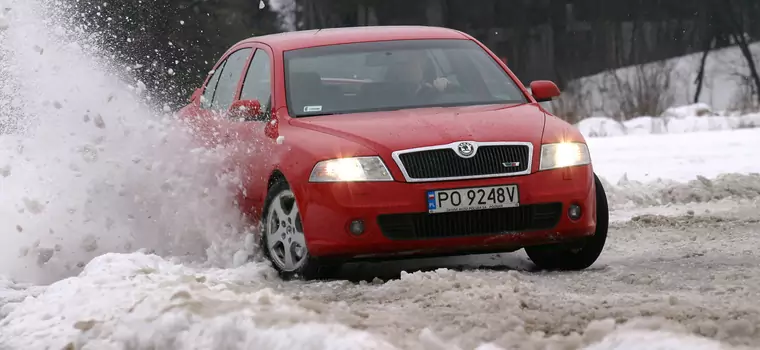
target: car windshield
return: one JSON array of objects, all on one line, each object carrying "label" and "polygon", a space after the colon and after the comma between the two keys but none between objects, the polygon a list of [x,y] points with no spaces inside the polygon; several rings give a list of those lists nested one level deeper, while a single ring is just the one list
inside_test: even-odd
[{"label": "car windshield", "polygon": [[288,51],[284,54],[288,110],[291,116],[297,117],[419,108],[518,103],[528,102],[517,85],[489,54],[472,40],[402,40],[326,46]]}]

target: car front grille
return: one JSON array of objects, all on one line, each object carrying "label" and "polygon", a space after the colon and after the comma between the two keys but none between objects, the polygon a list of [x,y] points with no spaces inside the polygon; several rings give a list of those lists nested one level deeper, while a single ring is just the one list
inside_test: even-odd
[{"label": "car front grille", "polygon": [[525,144],[512,144],[508,145],[483,145],[477,148],[476,154],[470,158],[464,158],[459,156],[454,149],[448,147],[399,153],[398,159],[405,170],[408,181],[443,180],[455,178],[463,179],[470,178],[503,176],[523,174],[530,171],[531,148]]},{"label": "car front grille", "polygon": [[552,229],[558,224],[562,211],[562,203],[549,203],[507,208],[473,211],[442,213],[437,214],[421,213],[387,214],[378,216],[377,220],[383,234],[390,239],[399,240],[417,240],[505,234],[509,233]]}]

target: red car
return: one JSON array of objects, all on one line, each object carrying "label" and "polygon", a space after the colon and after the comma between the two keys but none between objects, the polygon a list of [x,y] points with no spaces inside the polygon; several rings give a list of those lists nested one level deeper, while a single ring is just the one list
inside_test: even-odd
[{"label": "red car", "polygon": [[245,183],[237,201],[246,216],[261,222],[260,247],[283,277],[320,278],[338,270],[341,264],[350,261],[517,251],[524,247],[531,260],[541,269],[581,270],[593,265],[603,249],[608,231],[608,208],[604,188],[594,173],[586,142],[577,129],[546,111],[538,102],[551,100],[561,93],[556,85],[548,81],[532,81],[530,93],[503,62],[484,45],[465,33],[447,28],[403,26],[380,26],[291,32],[244,39],[227,51],[180,114],[209,146],[224,145],[234,150],[229,165],[241,169]]}]

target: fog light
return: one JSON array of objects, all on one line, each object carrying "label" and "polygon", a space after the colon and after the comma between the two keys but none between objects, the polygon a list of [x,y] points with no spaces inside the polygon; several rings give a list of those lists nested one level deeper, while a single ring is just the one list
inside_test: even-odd
[{"label": "fog light", "polygon": [[568,210],[568,214],[569,218],[573,220],[577,220],[581,217],[582,213],[581,208],[578,204],[573,204],[569,206]]},{"label": "fog light", "polygon": [[352,234],[356,235],[360,235],[364,233],[365,227],[363,220],[359,219],[351,221],[351,222],[349,226],[349,230]]}]

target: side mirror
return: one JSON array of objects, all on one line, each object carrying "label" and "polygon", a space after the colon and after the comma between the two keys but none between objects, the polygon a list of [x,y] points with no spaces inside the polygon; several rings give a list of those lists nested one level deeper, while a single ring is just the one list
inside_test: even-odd
[{"label": "side mirror", "polygon": [[198,99],[202,94],[203,90],[200,88],[199,88],[195,90],[191,96],[190,101],[191,102],[192,102]]},{"label": "side mirror", "polygon": [[530,87],[533,96],[537,102],[545,102],[553,100],[556,97],[560,96],[561,92],[555,83],[545,80],[540,80],[531,82]]},{"label": "side mirror", "polygon": [[257,100],[241,100],[233,102],[230,107],[228,113],[229,118],[233,119],[237,119],[247,121],[252,121],[260,119],[261,107],[261,103]]}]

